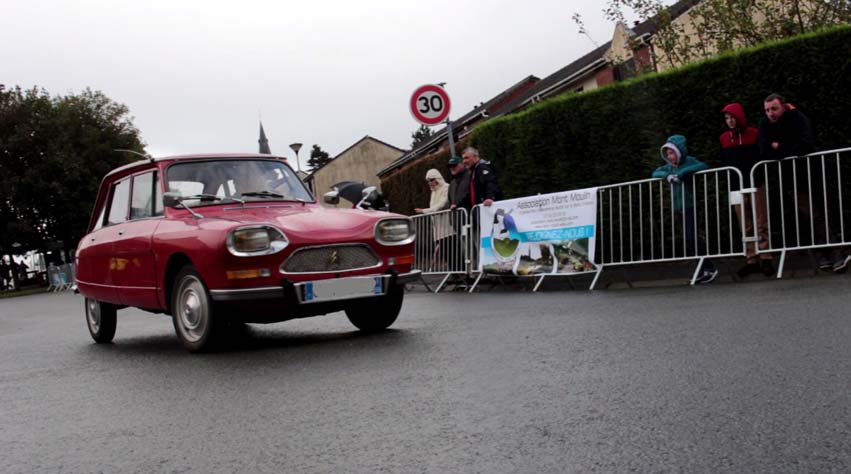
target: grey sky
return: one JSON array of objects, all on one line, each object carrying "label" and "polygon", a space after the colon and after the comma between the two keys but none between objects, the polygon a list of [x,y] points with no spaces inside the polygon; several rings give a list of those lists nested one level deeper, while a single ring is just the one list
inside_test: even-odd
[{"label": "grey sky", "polygon": [[547,0],[522,4],[514,1],[492,0],[472,2],[439,0],[426,2],[365,0],[357,1],[181,1],[5,0],[0,15],[0,84],[44,87],[53,95],[78,92],[88,86],[128,106],[150,154],[157,155],[193,152],[257,151],[259,113],[274,153],[293,156],[287,144],[302,141],[301,163],[305,163],[314,142],[334,156],[367,134],[401,148],[409,148],[412,133],[418,126],[408,111],[409,96],[420,84],[444,82],[453,102],[451,118],[458,117],[531,73],[542,78],[591,50],[595,46],[578,31],[570,16],[579,11],[591,35],[600,45],[610,39],[615,27],[603,18],[604,1]]}]

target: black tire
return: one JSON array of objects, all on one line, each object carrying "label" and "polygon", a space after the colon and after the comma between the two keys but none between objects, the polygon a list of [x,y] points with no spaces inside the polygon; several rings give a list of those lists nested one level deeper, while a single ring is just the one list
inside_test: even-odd
[{"label": "black tire", "polygon": [[224,322],[222,316],[216,314],[212,299],[206,286],[200,276],[190,264],[180,270],[175,278],[172,296],[172,303],[171,307],[175,331],[182,344],[191,352],[203,352],[215,349],[220,341]]},{"label": "black tire", "polygon": [[86,297],[84,301],[87,326],[90,333],[95,342],[100,344],[109,343],[113,340],[115,334],[117,323],[117,308],[113,305],[97,301]]},{"label": "black tire", "polygon": [[347,316],[351,323],[360,330],[366,332],[378,332],[387,328],[393,324],[399,315],[402,306],[404,294],[404,287],[400,285],[395,285],[389,290],[387,295],[376,298],[368,298],[357,300],[345,310]]}]

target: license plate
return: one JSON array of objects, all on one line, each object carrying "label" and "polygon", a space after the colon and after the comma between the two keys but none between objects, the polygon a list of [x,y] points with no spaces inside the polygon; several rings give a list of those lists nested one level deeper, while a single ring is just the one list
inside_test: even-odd
[{"label": "license plate", "polygon": [[383,277],[359,277],[332,279],[301,283],[303,302],[316,302],[348,299],[362,297],[382,295],[384,293],[383,282]]}]

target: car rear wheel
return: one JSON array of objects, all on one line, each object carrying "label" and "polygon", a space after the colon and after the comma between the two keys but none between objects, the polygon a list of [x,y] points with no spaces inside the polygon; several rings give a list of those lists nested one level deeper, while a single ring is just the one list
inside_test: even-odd
[{"label": "car rear wheel", "polygon": [[174,289],[172,295],[172,308],[173,322],[177,336],[185,347],[191,352],[201,352],[213,349],[219,341],[222,323],[221,317],[216,315],[212,301],[206,286],[199,275],[192,266],[188,265],[180,270],[175,279]]},{"label": "car rear wheel", "polygon": [[112,341],[116,330],[117,320],[117,308],[110,304],[97,301],[89,298],[84,299],[87,327],[92,337],[96,343],[108,343]]},{"label": "car rear wheel", "polygon": [[384,296],[376,298],[365,298],[356,301],[345,310],[347,317],[353,325],[362,331],[367,332],[377,332],[386,329],[394,323],[400,312],[404,295],[404,290],[403,286],[395,285],[388,290],[388,294]]}]

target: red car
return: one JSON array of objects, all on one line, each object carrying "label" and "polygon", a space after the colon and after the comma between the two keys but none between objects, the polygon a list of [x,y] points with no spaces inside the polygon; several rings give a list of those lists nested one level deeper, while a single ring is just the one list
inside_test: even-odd
[{"label": "red car", "polygon": [[405,216],[370,210],[324,208],[315,201],[283,157],[247,154],[223,155],[216,154],[153,158],[114,169],[102,181],[88,230],[76,249],[77,287],[85,299],[85,313],[89,331],[97,343],[110,342],[115,335],[117,310],[128,306],[171,315],[177,335],[187,349],[194,352],[214,348],[236,323],[269,323],[324,314],[344,310],[350,321],[362,331],[380,331],[394,323],[402,307],[404,283],[419,278],[419,271],[411,271],[415,233],[411,220]]}]

